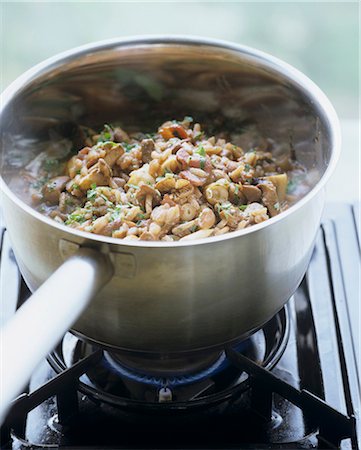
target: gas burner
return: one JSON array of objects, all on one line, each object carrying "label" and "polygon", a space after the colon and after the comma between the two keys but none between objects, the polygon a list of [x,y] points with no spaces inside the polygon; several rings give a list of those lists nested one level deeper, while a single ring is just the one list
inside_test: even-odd
[{"label": "gas burner", "polygon": [[143,373],[135,371],[127,367],[122,364],[121,358],[108,352],[104,352],[104,359],[109,368],[121,377],[126,378],[141,383],[161,388],[181,386],[197,382],[210,377],[225,369],[229,364],[224,351],[222,352],[214,363],[205,369],[194,373],[190,373],[185,375],[161,377]]},{"label": "gas burner", "polygon": [[[225,349],[188,356],[166,357],[155,359],[143,354],[117,353],[102,349],[102,358],[80,378],[79,390],[91,398],[121,409],[125,407],[141,408],[182,409],[222,403],[243,391],[247,390],[247,374],[232,365],[226,355]],[[275,367],[286,347],[289,335],[289,315],[287,307],[283,309],[262,328],[245,341],[233,346],[234,350],[269,370]],[[97,350],[92,344],[87,343],[71,333],[67,333],[62,341],[48,359],[55,372],[60,373]]]}]

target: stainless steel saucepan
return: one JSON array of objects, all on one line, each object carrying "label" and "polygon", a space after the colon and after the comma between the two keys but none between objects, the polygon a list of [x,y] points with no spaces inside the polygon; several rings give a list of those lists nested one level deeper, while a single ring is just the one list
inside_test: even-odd
[{"label": "stainless steel saucepan", "polygon": [[[334,168],[340,148],[340,134],[336,114],[324,94],[304,75],[276,58],[240,45],[200,38],[170,37],[140,37],[98,43],[75,49],[41,63],[16,80],[4,93],[1,105],[1,185],[3,213],[20,270],[33,295],[4,327],[1,338],[1,414],[3,418],[9,404],[25,383],[36,366],[69,328],[86,339],[124,353],[127,360],[180,368],[201,351],[205,358],[220,346],[243,339],[260,327],[280,310],[295,291],[306,271],[322,212],[325,184]],[[49,140],[55,144],[64,138],[74,139],[75,123],[98,129],[105,123],[121,122],[125,129],[151,130],[168,118],[180,118],[190,114],[214,133],[225,131],[246,149],[256,145],[259,135],[273,140],[276,153],[290,153],[308,169],[308,181],[312,190],[287,211],[265,222],[243,230],[202,240],[177,243],[159,242],[132,242],[80,232],[55,222],[36,211],[22,199],[20,173],[44,148]]]}]

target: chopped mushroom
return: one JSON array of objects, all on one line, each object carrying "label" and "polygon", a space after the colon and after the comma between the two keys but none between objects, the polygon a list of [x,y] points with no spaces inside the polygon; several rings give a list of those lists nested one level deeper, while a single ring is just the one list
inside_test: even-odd
[{"label": "chopped mushroom", "polygon": [[43,197],[46,202],[53,205],[59,203],[60,195],[62,191],[65,187],[70,178],[67,176],[59,176],[53,178],[48,182],[44,186],[42,190]]},{"label": "chopped mushroom", "polygon": [[85,191],[91,188],[92,185],[94,184],[98,186],[104,186],[109,185],[111,176],[112,174],[111,170],[109,166],[104,159],[100,158],[96,164],[90,168],[89,173],[84,177],[80,178],[78,185],[81,190]]},{"label": "chopped mushroom", "polygon": [[191,203],[188,203],[188,202],[180,206],[180,219],[183,221],[189,221],[195,218],[199,210],[199,206],[197,202]]},{"label": "chopped mushroom", "polygon": [[144,184],[140,186],[140,187],[136,194],[136,199],[140,205],[144,208],[146,214],[150,215],[153,209],[153,207],[160,204],[161,198],[159,191],[148,185]]},{"label": "chopped mushroom", "polygon": [[177,236],[182,237],[187,235],[195,231],[196,231],[197,227],[198,227],[198,223],[197,218],[193,220],[189,221],[182,224],[178,225],[172,229],[172,233]]},{"label": "chopped mushroom", "polygon": [[259,184],[258,186],[262,193],[262,202],[267,208],[269,212],[271,217],[278,215],[280,212],[280,205],[279,200],[277,194],[276,188],[270,181],[266,181]]},{"label": "chopped mushroom", "polygon": [[207,178],[207,174],[204,175],[206,176],[200,176],[200,174],[196,174],[194,173],[190,170],[186,170],[179,173],[179,176],[187,180],[194,186],[202,186],[206,184]]},{"label": "chopped mushroom", "polygon": [[127,184],[130,185],[140,186],[141,184],[145,184],[152,185],[155,183],[155,179],[149,173],[149,166],[148,164],[144,164],[140,169],[134,170],[130,173],[130,177]]},{"label": "chopped mushroom", "polygon": [[243,185],[242,184],[230,183],[229,188],[229,198],[232,203],[236,205],[238,205],[243,204],[247,202],[247,199],[243,191],[244,189]]},{"label": "chopped mushroom", "polygon": [[155,145],[153,140],[151,139],[143,139],[141,142],[140,146],[142,154],[142,159],[143,163],[149,163],[152,159],[151,155],[155,148]]},{"label": "chopped mushroom", "polygon": [[248,217],[248,224],[251,224],[256,223],[254,224],[260,223],[268,219],[269,217],[267,213],[267,208],[261,204],[255,202],[248,205],[244,212],[244,216]]},{"label": "chopped mushroom", "polygon": [[212,183],[207,186],[205,192],[205,196],[208,202],[212,205],[214,205],[218,203],[222,203],[228,201],[229,194],[228,189],[229,182],[226,180],[219,180],[213,183]]},{"label": "chopped mushroom", "polygon": [[184,139],[188,137],[187,131],[184,128],[184,127],[179,124],[175,124],[172,123],[168,124],[163,124],[166,126],[162,126],[159,130],[160,135],[161,134],[164,139],[168,140],[175,137],[178,138]]},{"label": "chopped mushroom", "polygon": [[129,135],[123,130],[119,127],[116,127],[114,130],[113,136],[113,140],[120,143],[123,142],[129,142]]},{"label": "chopped mushroom", "polygon": [[286,195],[288,180],[288,178],[286,173],[282,174],[273,175],[269,176],[263,178],[269,181],[275,185],[276,187],[278,197],[281,202],[285,201]]},{"label": "chopped mushroom", "polygon": [[151,219],[156,223],[162,227],[164,227],[165,232],[179,222],[180,218],[180,210],[178,205],[174,206],[170,206],[169,204],[164,204],[153,209],[151,215]]},{"label": "chopped mushroom", "polygon": [[[262,136],[241,133],[245,148],[254,148],[246,153],[227,139],[238,139],[238,133],[228,136],[226,132],[215,136],[208,136],[190,116],[181,121],[166,121],[152,134],[146,135],[141,131],[128,134],[118,126],[108,125],[98,134],[89,129],[78,145],[86,145],[67,161],[57,152],[58,172],[52,167],[51,171],[42,166],[43,157],[48,156],[43,152],[21,172],[30,188],[27,193],[36,208],[55,220],[76,229],[123,239],[169,241],[174,242],[183,238],[193,239],[222,234],[245,228],[264,221],[286,209],[309,190],[311,182],[304,168],[288,155],[273,155],[272,150],[281,148],[284,143],[262,140]],[[297,190],[291,187],[297,181]]]},{"label": "chopped mushroom", "polygon": [[162,178],[155,184],[155,188],[161,192],[161,193],[165,193],[170,191],[175,188],[176,184],[174,177],[169,177],[167,176]]},{"label": "chopped mushroom", "polygon": [[257,186],[249,185],[244,184],[243,187],[242,192],[246,198],[248,202],[252,203],[253,202],[258,202],[261,200],[262,194],[261,190]]},{"label": "chopped mushroom", "polygon": [[207,207],[202,210],[199,216],[197,224],[198,224],[199,228],[204,229],[208,229],[213,227],[216,221],[216,217],[212,209],[211,209]]},{"label": "chopped mushroom", "polygon": [[119,144],[114,146],[111,142],[109,146],[106,151],[106,155],[104,157],[104,161],[109,165],[107,166],[112,167],[116,162],[124,153],[124,148]]},{"label": "chopped mushroom", "polygon": [[180,239],[180,241],[193,240],[197,239],[201,239],[209,237],[214,234],[214,229],[203,229],[190,234],[185,236]]}]

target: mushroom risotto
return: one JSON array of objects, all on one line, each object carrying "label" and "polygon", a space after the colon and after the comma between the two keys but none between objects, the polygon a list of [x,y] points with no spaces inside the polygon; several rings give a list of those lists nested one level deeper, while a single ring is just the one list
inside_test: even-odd
[{"label": "mushroom risotto", "polygon": [[58,222],[79,230],[122,239],[174,241],[204,238],[242,229],[264,221],[284,211],[295,198],[288,194],[289,174],[305,172],[290,156],[277,159],[272,155],[272,142],[264,139],[262,145],[246,152],[240,147],[215,136],[206,136],[199,123],[193,123],[192,117],[186,117],[181,121],[169,121],[162,124],[155,134],[132,133],[128,135],[121,127],[106,125],[100,135],[83,127],[85,146],[67,161],[50,168],[51,178],[47,177],[43,183],[33,183],[31,189],[32,200],[38,209]]}]

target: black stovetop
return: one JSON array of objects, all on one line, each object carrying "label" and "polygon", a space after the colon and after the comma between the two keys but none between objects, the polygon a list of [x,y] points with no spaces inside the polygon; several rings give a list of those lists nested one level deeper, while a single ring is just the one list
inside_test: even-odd
[{"label": "black stovetop", "polygon": [[[247,344],[256,348],[253,357],[244,348],[225,348],[223,355],[225,369],[181,388],[169,386],[173,396],[172,401],[159,403],[159,387],[118,378],[110,373],[110,381],[100,386],[95,385],[93,373],[104,375],[105,352],[100,349],[87,348],[68,333],[47,360],[42,363],[34,374],[25,393],[16,400],[1,431],[1,448],[17,449],[50,447],[67,449],[80,448],[107,449],[122,448],[223,448],[356,448],[361,448],[359,415],[360,393],[357,357],[359,352],[360,237],[358,233],[359,207],[343,204],[334,204],[327,207],[307,274],[286,308]],[[1,297],[1,323],[7,321],[29,293],[19,274],[6,231],[2,230],[0,275]],[[76,349],[83,348],[83,353],[70,364],[63,355],[66,342],[73,342]]]}]

